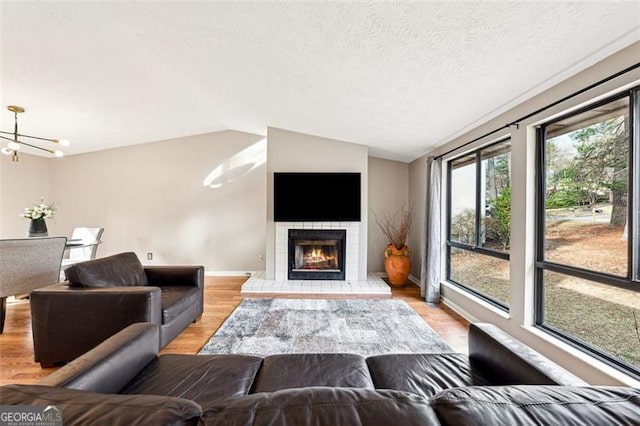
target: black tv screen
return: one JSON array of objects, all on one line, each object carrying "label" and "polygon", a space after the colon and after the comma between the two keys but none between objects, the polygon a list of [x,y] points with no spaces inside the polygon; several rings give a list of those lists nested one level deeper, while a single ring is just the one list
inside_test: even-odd
[{"label": "black tv screen", "polygon": [[361,180],[360,173],[285,173],[275,172],[274,177],[274,221],[278,222],[289,221],[295,222],[308,221],[361,221]]}]

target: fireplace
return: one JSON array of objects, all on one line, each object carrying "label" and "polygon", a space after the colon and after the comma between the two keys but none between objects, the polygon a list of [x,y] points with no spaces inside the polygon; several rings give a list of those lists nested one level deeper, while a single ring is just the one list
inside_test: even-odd
[{"label": "fireplace", "polygon": [[346,230],[335,230],[289,229],[288,234],[288,280],[345,280],[345,264]]}]

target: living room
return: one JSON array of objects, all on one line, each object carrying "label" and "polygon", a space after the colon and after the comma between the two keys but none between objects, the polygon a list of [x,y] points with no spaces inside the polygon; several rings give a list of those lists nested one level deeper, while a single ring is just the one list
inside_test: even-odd
[{"label": "living room", "polygon": [[[4,107],[21,104],[27,111],[18,118],[23,133],[71,139],[63,159],[20,152],[18,163],[0,155],[0,238],[24,238],[27,224],[18,214],[42,198],[57,205],[56,219],[48,221],[49,235],[70,235],[76,225],[97,225],[105,228],[97,257],[133,251],[146,266],[203,264],[208,284],[228,278],[234,293],[215,292],[226,303],[239,303],[244,275],[263,272],[268,281],[276,276],[274,172],[353,172],[361,174],[361,219],[358,226],[357,280],[383,273],[386,241],[374,217],[394,212],[411,201],[415,206],[414,223],[407,241],[413,252],[410,282],[404,290],[392,289],[392,298],[408,291],[415,307],[426,292],[426,236],[436,233],[440,249],[438,286],[442,304],[439,320],[453,322],[452,342],[459,344],[458,329],[471,322],[493,323],[590,384],[638,386],[639,364],[624,358],[625,367],[584,347],[556,324],[548,328],[539,316],[539,276],[547,265],[537,257],[537,129],[570,113],[635,91],[640,79],[640,15],[630,2],[606,5],[611,21],[600,26],[598,5],[556,3],[557,20],[539,4],[458,6],[445,12],[445,5],[372,5],[363,18],[354,5],[335,5],[333,12],[316,4],[288,5],[209,5],[224,36],[194,17],[191,9],[158,8],[145,17],[145,8],[78,5],[76,10],[59,5],[2,5],[3,81],[1,130],[11,130],[13,118]],[[511,203],[509,250],[495,250],[506,265],[508,292],[497,294],[468,282],[455,283],[447,247],[470,246],[462,241],[448,241],[448,193],[459,191],[449,182],[456,179],[454,161],[509,139]],[[481,51],[462,53],[466,42],[439,38],[443,45],[423,43],[418,28],[428,14],[450,16],[463,15],[450,32],[475,21],[484,34],[466,41]],[[543,14],[548,24],[565,25],[546,37],[528,22],[514,40],[521,43],[522,54],[490,54],[491,49],[514,47],[500,31],[491,27],[492,18],[513,31],[528,14]],[[440,232],[427,225],[427,199],[433,157],[443,158]],[[605,279],[629,288],[637,284],[637,236],[629,238],[628,277]],[[218,64],[196,67],[197,59],[219,48]],[[23,21],[42,26],[32,37],[22,37],[17,30]],[[185,334],[205,338],[215,331],[194,323]],[[424,46],[438,52],[439,65],[416,53]],[[402,79],[424,65],[430,72],[418,81]],[[349,16],[359,33],[350,34],[342,25],[341,16]],[[210,323],[220,324],[230,311],[211,313]],[[368,54],[382,64],[371,73],[366,70]],[[292,33],[308,43],[295,49]],[[193,31],[175,41],[187,22]],[[460,197],[476,193],[472,182]],[[131,42],[131,50],[119,51],[119,44]],[[343,38],[333,35],[338,27],[347,33]],[[618,347],[600,347],[607,356]],[[527,41],[539,37],[539,49]],[[330,48],[345,54],[328,56]],[[220,69],[233,62],[234,70]],[[309,105],[295,104],[305,97]],[[428,305],[419,312],[425,318]]]}]

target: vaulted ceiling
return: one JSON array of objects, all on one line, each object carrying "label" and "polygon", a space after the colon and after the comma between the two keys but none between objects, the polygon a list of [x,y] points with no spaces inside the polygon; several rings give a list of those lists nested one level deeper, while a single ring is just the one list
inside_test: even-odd
[{"label": "vaulted ceiling", "polygon": [[32,3],[3,1],[0,6],[1,40],[1,130],[12,130],[13,116],[5,106],[18,104],[27,110],[19,120],[22,133],[71,139],[70,154],[230,129],[265,135],[268,126],[368,145],[371,155],[407,162],[640,39],[640,7],[638,1],[594,2],[372,2],[246,3],[182,2]]}]

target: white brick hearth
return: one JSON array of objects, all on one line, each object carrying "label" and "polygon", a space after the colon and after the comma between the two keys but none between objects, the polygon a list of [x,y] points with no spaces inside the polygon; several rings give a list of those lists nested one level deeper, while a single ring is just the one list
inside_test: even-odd
[{"label": "white brick hearth", "polygon": [[260,271],[253,274],[243,285],[241,289],[241,294],[250,294],[269,293],[280,294],[319,294],[334,295],[338,294],[349,295],[378,296],[391,296],[391,290],[388,284],[385,283],[380,275],[369,274],[367,281],[349,280],[342,281],[332,280],[266,280],[264,271]]},{"label": "white brick hearth", "polygon": [[[391,290],[388,284],[384,282],[380,275],[369,274],[366,280],[359,280],[360,242],[360,222],[275,222],[274,279],[267,279],[264,271],[255,272],[242,286],[241,294],[297,294],[334,295],[338,294],[356,296],[391,297]],[[313,230],[346,230],[345,253],[345,280],[288,280],[288,234],[290,229]]]}]

